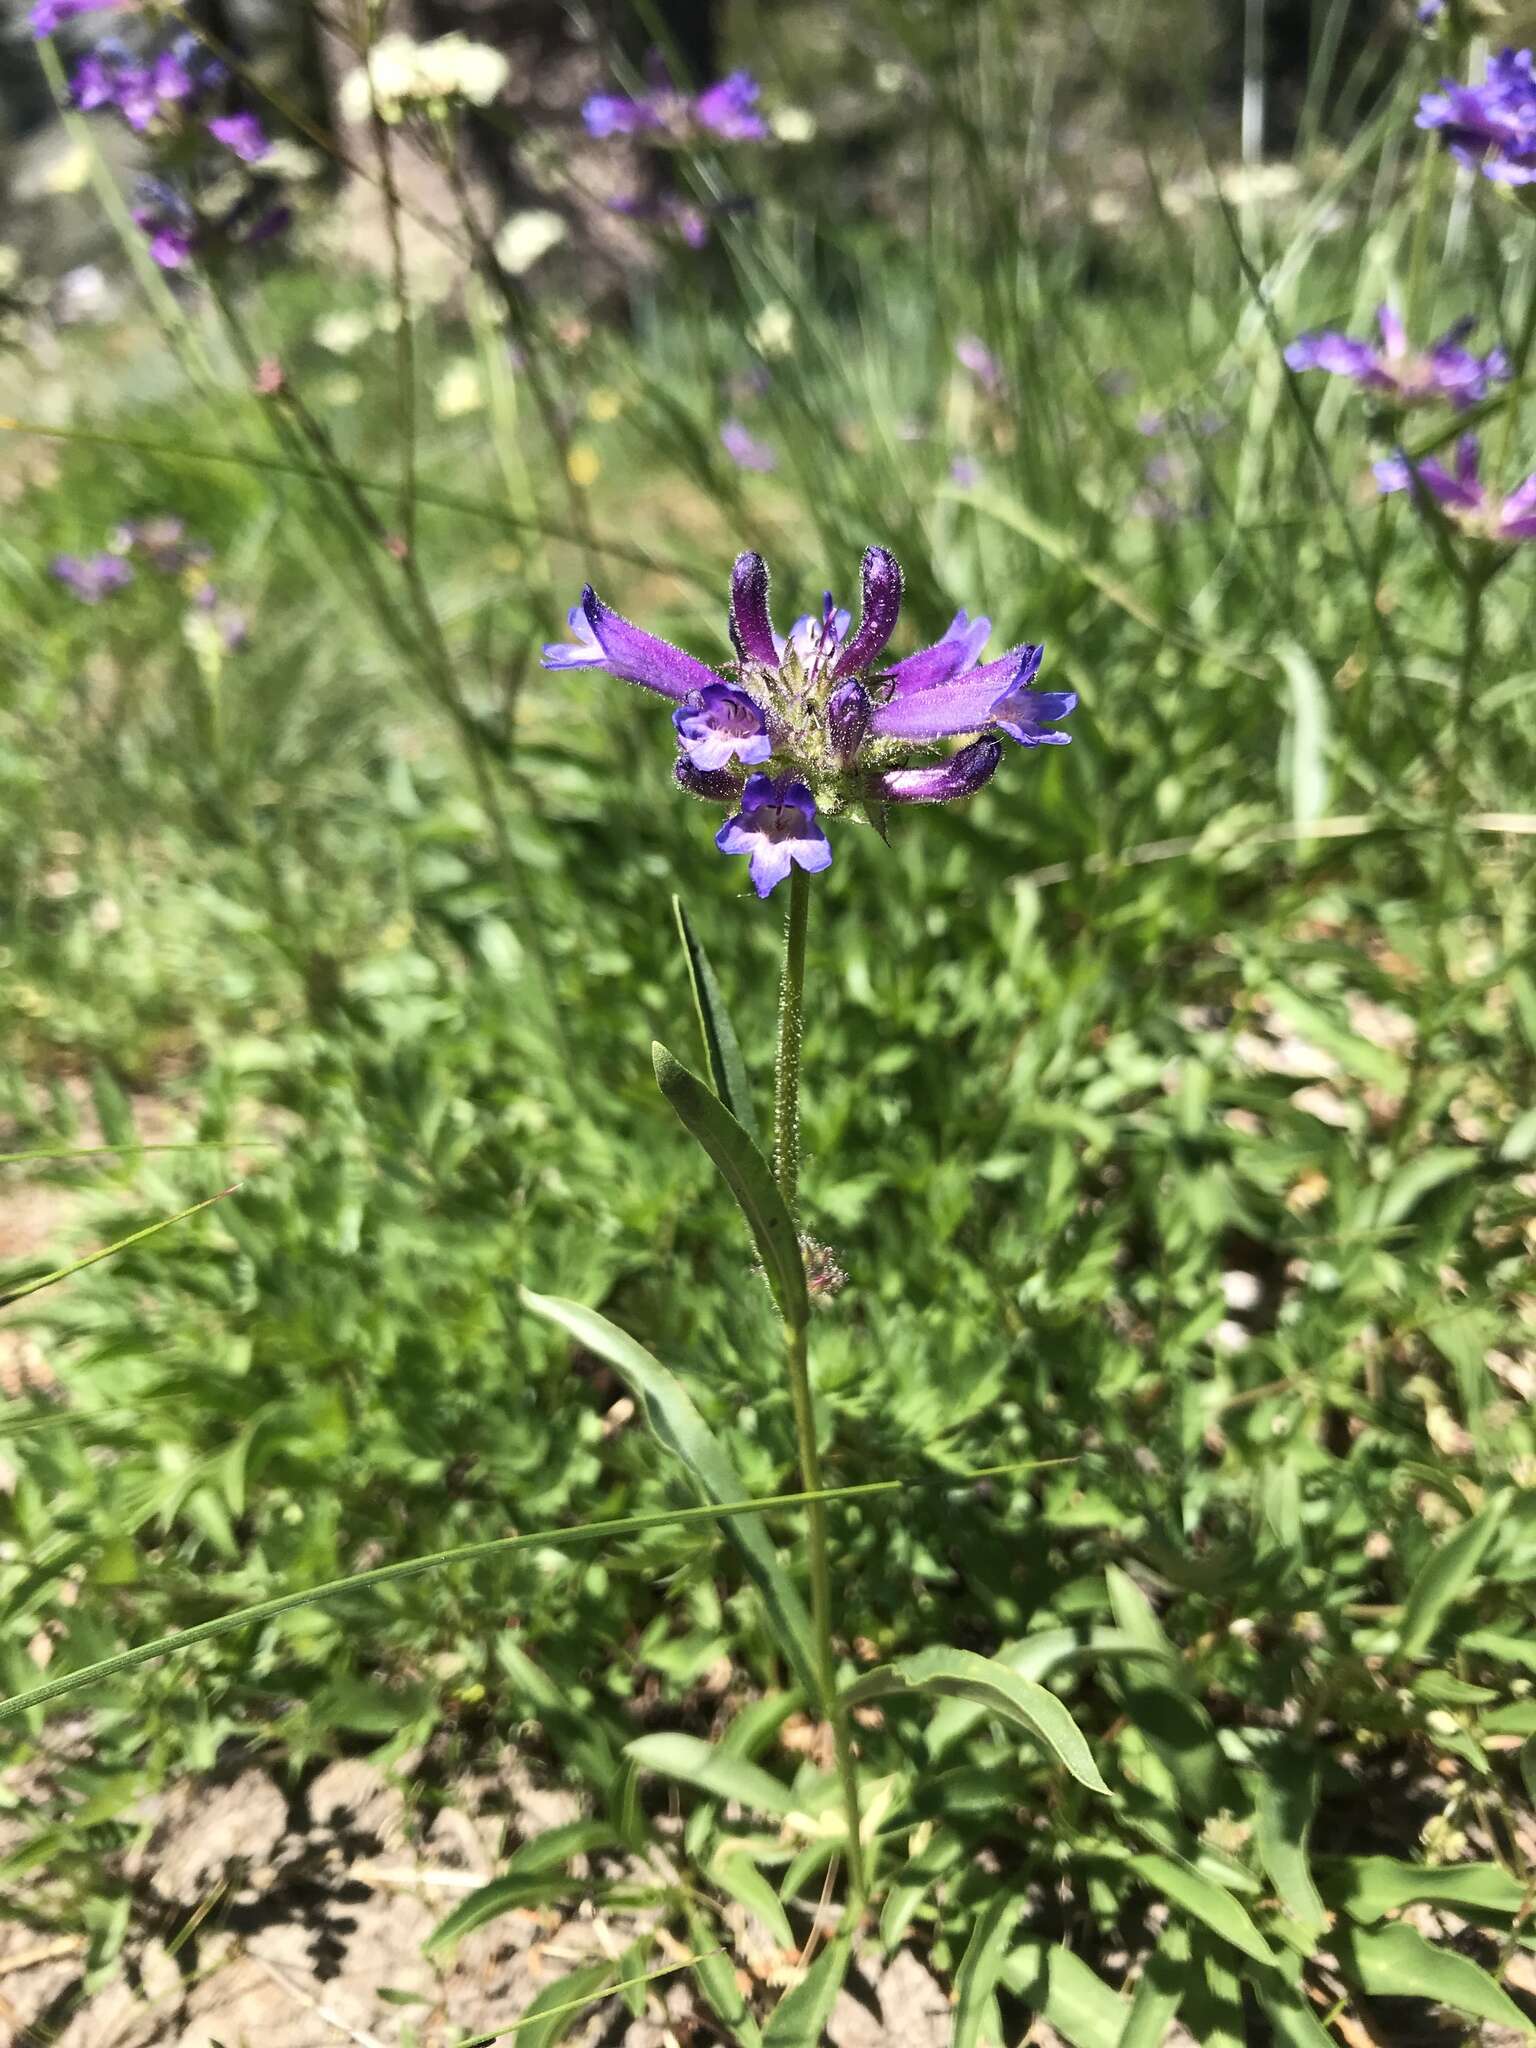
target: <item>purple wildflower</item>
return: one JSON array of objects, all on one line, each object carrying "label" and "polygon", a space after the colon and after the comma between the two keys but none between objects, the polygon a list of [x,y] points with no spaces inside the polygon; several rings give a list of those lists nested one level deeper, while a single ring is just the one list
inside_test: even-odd
[{"label": "purple wildflower", "polygon": [[957,487],[967,490],[973,489],[981,482],[982,474],[980,465],[974,457],[967,455],[957,455],[951,460],[949,473],[952,481]]},{"label": "purple wildflower", "polygon": [[991,396],[1000,396],[1005,389],[1005,380],[1000,366],[980,338],[974,335],[964,335],[955,343],[955,356],[958,361]]},{"label": "purple wildflower", "polygon": [[753,436],[750,431],[740,420],[732,418],[722,424],[719,438],[728,455],[737,466],[745,470],[768,473],[777,469],[778,459],[773,449]]},{"label": "purple wildflower", "polygon": [[1285,349],[1285,362],[1294,371],[1316,369],[1344,377],[1393,404],[1405,407],[1443,401],[1461,409],[1483,400],[1493,382],[1508,380],[1512,370],[1504,350],[1496,348],[1481,357],[1460,346],[1475,323],[1470,318],[1457,322],[1420,354],[1410,350],[1402,323],[1391,307],[1383,304],[1378,313],[1382,342],[1380,347],[1330,331],[1304,335]]},{"label": "purple wildflower", "polygon": [[693,767],[705,771],[722,769],[735,759],[749,765],[769,760],[773,750],[763,709],[744,691],[722,683],[706,684],[672,715],[681,748]]},{"label": "purple wildflower", "polygon": [[737,71],[707,88],[694,101],[692,111],[694,121],[701,128],[723,140],[736,141],[767,141],[770,130],[755,109],[761,88],[746,71]]},{"label": "purple wildflower", "polygon": [[271,186],[254,183],[221,213],[201,213],[185,193],[158,179],[140,180],[139,200],[131,216],[149,240],[151,256],[162,269],[184,269],[194,258],[215,259],[237,248],[252,248],[284,232],[292,222],[291,209],[271,197]]},{"label": "purple wildflower", "polygon": [[144,133],[221,85],[226,75],[223,65],[206,53],[192,36],[182,36],[158,54],[142,62],[120,42],[110,39],[81,61],[72,82],[72,98],[81,112],[113,107],[136,133]]},{"label": "purple wildflower", "polygon": [[1469,87],[1447,78],[1438,91],[1423,96],[1415,121],[1420,128],[1439,132],[1452,155],[1463,164],[1478,169],[1493,182],[1518,187],[1536,182],[1536,74],[1531,50],[1505,50],[1490,60],[1482,83]]},{"label": "purple wildflower", "polygon": [[[569,617],[571,640],[544,648],[546,668],[600,668],[670,699],[680,748],[675,779],[687,793],[737,809],[716,837],[722,851],[750,856],[752,885],[765,896],[796,866],[819,872],[833,856],[817,814],[881,810],[888,803],[944,802],[971,794],[996,772],[1006,735],[1025,747],[1066,744],[1069,735],[1045,729],[1072,714],[1075,695],[1035,689],[1043,651],[1038,645],[1020,645],[989,662],[982,659],[991,624],[960,611],[937,643],[892,664],[883,657],[902,605],[902,570],[888,549],[871,547],[862,561],[862,606],[857,629],[831,594],[782,636],[771,622],[767,565],[755,552],[741,554],[732,571],[728,629],[736,657],[723,673],[625,620],[587,589]],[[948,760],[932,756],[950,738],[969,741]]]},{"label": "purple wildflower", "polygon": [[49,565],[50,573],[82,602],[93,606],[132,583],[133,572],[129,564],[119,556],[108,552],[84,558],[61,554],[55,557]]},{"label": "purple wildflower", "polygon": [[130,4],[130,0],[33,0],[29,20],[34,36],[41,37],[51,35],[70,22],[90,13],[119,11],[125,5]]},{"label": "purple wildflower", "polygon": [[647,135],[666,142],[687,144],[708,135],[725,141],[768,141],[771,133],[755,106],[761,89],[751,75],[741,70],[711,85],[690,101],[660,74],[646,91],[634,96],[602,93],[589,96],[582,109],[588,134],[597,139]]},{"label": "purple wildflower", "polygon": [[572,638],[570,642],[549,644],[542,649],[541,665],[547,669],[558,670],[577,668],[606,668],[607,658],[586,616],[582,604],[570,609],[567,621]]},{"label": "purple wildflower", "polygon": [[760,898],[766,897],[797,865],[809,873],[824,871],[832,861],[832,848],[816,819],[816,804],[811,791],[803,782],[757,774],[749,777],[742,792],[742,809],[719,829],[715,845],[727,855],[748,854],[750,879]]},{"label": "purple wildflower", "polygon": [[271,142],[259,118],[251,112],[237,112],[233,114],[213,117],[207,123],[208,132],[243,162],[250,164],[257,163],[270,152]]},{"label": "purple wildflower", "polygon": [[583,119],[589,135],[596,139],[607,139],[617,135],[633,135],[664,126],[662,113],[651,99],[636,99],[612,94],[597,94],[589,97],[583,105]]},{"label": "purple wildflower", "polygon": [[1433,500],[1448,521],[1472,538],[1499,543],[1536,539],[1536,473],[1529,477],[1506,497],[1499,497],[1484,486],[1479,477],[1480,450],[1476,436],[1464,435],[1457,444],[1453,472],[1430,456],[1411,465],[1401,453],[1374,464],[1374,474],[1383,495],[1409,490]]}]

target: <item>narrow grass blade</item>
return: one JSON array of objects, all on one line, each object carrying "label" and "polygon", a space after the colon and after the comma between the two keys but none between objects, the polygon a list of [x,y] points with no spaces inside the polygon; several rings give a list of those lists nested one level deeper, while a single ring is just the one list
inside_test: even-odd
[{"label": "narrow grass blade", "polygon": [[1026,1900],[1001,1890],[993,1895],[976,1920],[957,1972],[953,2048],[980,2048],[989,2010],[1002,1970],[1006,1949],[1014,1925],[1023,1912]]},{"label": "narrow grass blade", "polygon": [[747,1071],[725,1001],[705,949],[694,930],[681,896],[674,895],[672,900],[699,1019],[709,1073],[716,1094],[760,1150],[761,1140],[753,1109]]},{"label": "narrow grass blade", "polygon": [[[615,1368],[641,1402],[653,1435],[682,1462],[703,1498],[720,1503],[739,1501],[746,1492],[722,1444],[709,1430],[680,1380],[629,1336],[594,1310],[573,1301],[539,1296],[525,1289],[522,1298],[532,1312],[558,1325]],[[774,1629],[808,1697],[817,1697],[817,1667],[807,1612],[761,1525],[753,1520],[730,1524],[730,1533],[767,1606]]]},{"label": "narrow grass blade", "polygon": [[236,1183],[216,1194],[68,1265],[0,1294],[0,1309],[154,1236],[222,1200],[236,1191],[244,1183]]},{"label": "narrow grass blade", "polygon": [[535,1548],[559,1548],[625,1537],[665,1526],[734,1519],[803,1506],[814,1500],[828,1502],[901,1493],[917,1486],[961,1487],[984,1480],[1049,1468],[1069,1461],[1049,1460],[1006,1465],[926,1480],[871,1481],[844,1487],[653,1512],[570,1527],[538,1530],[456,1547],[372,1569],[267,1599],[160,1637],[56,1677],[0,1701],[1,1722],[168,1655],[308,1607],[450,1567]]},{"label": "narrow grass blade", "polygon": [[786,1323],[799,1330],[809,1319],[809,1299],[796,1229],[770,1169],[756,1145],[731,1111],[659,1042],[652,1047],[658,1086],[681,1120],[715,1164],[737,1200],[750,1229],[780,1311]]}]

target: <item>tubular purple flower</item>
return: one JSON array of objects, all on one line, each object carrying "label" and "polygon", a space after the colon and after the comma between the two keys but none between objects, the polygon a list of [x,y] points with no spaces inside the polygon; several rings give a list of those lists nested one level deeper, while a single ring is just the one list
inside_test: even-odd
[{"label": "tubular purple flower", "polygon": [[1531,50],[1506,49],[1490,60],[1483,81],[1468,87],[1451,78],[1443,81],[1440,91],[1423,96],[1415,121],[1419,128],[1439,132],[1453,157],[1497,183],[1518,187],[1536,182],[1536,73]]},{"label": "tubular purple flower", "polygon": [[834,679],[859,674],[871,667],[888,642],[899,617],[903,591],[903,574],[894,554],[881,546],[867,548],[862,564],[862,610],[857,632],[841,649],[832,671]]},{"label": "tubular purple flower", "polygon": [[1377,483],[1383,494],[1411,490],[1436,502],[1448,521],[1474,539],[1506,544],[1536,538],[1536,475],[1529,477],[1504,498],[1483,485],[1479,476],[1479,448],[1476,436],[1466,435],[1458,442],[1454,475],[1431,457],[1411,465],[1402,453],[1373,465]]},{"label": "tubular purple flower", "polygon": [[827,711],[828,734],[834,755],[843,766],[851,764],[861,748],[869,732],[872,710],[869,694],[857,679],[849,678],[837,686],[828,702]]},{"label": "tubular purple flower", "polygon": [[816,805],[810,789],[802,782],[756,774],[749,777],[742,792],[742,810],[722,825],[715,842],[722,853],[749,855],[749,875],[759,898],[765,898],[797,865],[810,874],[825,870],[832,861],[832,849],[816,818]]},{"label": "tubular purple flower", "polygon": [[847,636],[851,623],[851,614],[845,609],[835,608],[829,592],[822,616],[806,614],[797,618],[787,635],[774,634],[775,661],[781,663],[792,654],[804,665],[810,665],[821,652],[840,646]]},{"label": "tubular purple flower", "polygon": [[584,589],[581,603],[586,620],[612,674],[679,702],[719,681],[714,671],[690,655],[659,638],[643,631],[603,604],[590,585]]},{"label": "tubular purple flower", "polygon": [[877,737],[924,741],[977,732],[996,722],[995,707],[1017,690],[1027,689],[1040,667],[1044,648],[1039,645],[1026,645],[953,681],[899,696],[875,707],[871,730]]},{"label": "tubular purple flower", "polygon": [[783,649],[773,631],[769,602],[769,572],[764,558],[756,552],[746,551],[738,556],[731,571],[730,632],[739,657],[777,668]]},{"label": "tubular purple flower", "polygon": [[698,769],[685,755],[680,755],[674,765],[674,779],[683,792],[706,801],[729,804],[737,801],[741,794],[741,785],[733,775],[723,770],[706,771]]},{"label": "tubular purple flower", "polygon": [[991,621],[983,616],[971,621],[965,611],[960,610],[939,642],[894,664],[886,673],[884,679],[900,695],[930,688],[949,681],[962,672],[975,667],[991,630]]},{"label": "tubular purple flower", "polygon": [[702,688],[672,715],[682,751],[694,767],[705,772],[722,769],[734,759],[748,765],[768,761],[773,750],[764,713],[755,700],[740,688],[713,681]]},{"label": "tubular purple flower", "polygon": [[892,803],[941,803],[971,796],[993,776],[1004,754],[1001,741],[986,736],[962,748],[946,762],[930,766],[890,771],[873,776],[869,793],[875,800]]},{"label": "tubular purple flower", "polygon": [[1302,336],[1285,350],[1285,363],[1296,372],[1317,369],[1348,378],[1365,390],[1377,393],[1402,406],[1445,401],[1459,408],[1480,402],[1494,382],[1507,380],[1512,371],[1506,354],[1497,348],[1482,358],[1459,346],[1475,323],[1469,319],[1459,321],[1420,354],[1410,350],[1402,323],[1389,305],[1381,306],[1378,316],[1383,341],[1380,349],[1338,333],[1323,332]]}]

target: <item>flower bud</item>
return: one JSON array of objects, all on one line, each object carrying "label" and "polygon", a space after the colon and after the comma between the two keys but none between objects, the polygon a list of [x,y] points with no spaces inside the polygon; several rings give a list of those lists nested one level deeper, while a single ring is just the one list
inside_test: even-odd
[{"label": "flower bud", "polygon": [[863,685],[850,677],[834,690],[827,707],[827,726],[832,747],[841,765],[846,767],[853,761],[867,736],[872,712],[870,699]]}]

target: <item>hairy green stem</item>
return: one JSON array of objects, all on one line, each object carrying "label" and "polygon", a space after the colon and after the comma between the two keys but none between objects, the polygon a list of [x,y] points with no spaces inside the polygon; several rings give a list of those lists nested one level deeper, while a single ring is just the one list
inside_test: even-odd
[{"label": "hairy green stem", "polygon": [[[799,1166],[799,1106],[809,875],[796,866],[791,872],[780,997],[774,1131],[774,1171],[778,1187],[792,1218],[796,1216]],[[807,1504],[807,1524],[812,1620],[823,1714],[833,1732],[837,1767],[848,1832],[847,1859],[851,1910],[860,1911],[866,1894],[857,1771],[852,1751],[847,1715],[838,1697],[826,1507],[818,1497]],[[794,1417],[801,1488],[819,1495],[822,1483],[808,1352],[809,1329],[803,1321],[785,1323],[787,1366]]]},{"label": "hairy green stem", "polygon": [[779,1032],[775,1079],[774,1153],[773,1160],[775,1180],[793,1219],[797,1211],[800,1137],[799,1092],[803,1027],[803,994],[809,899],[809,874],[797,866],[790,873],[790,893],[785,932],[785,950],[779,1002]]}]

